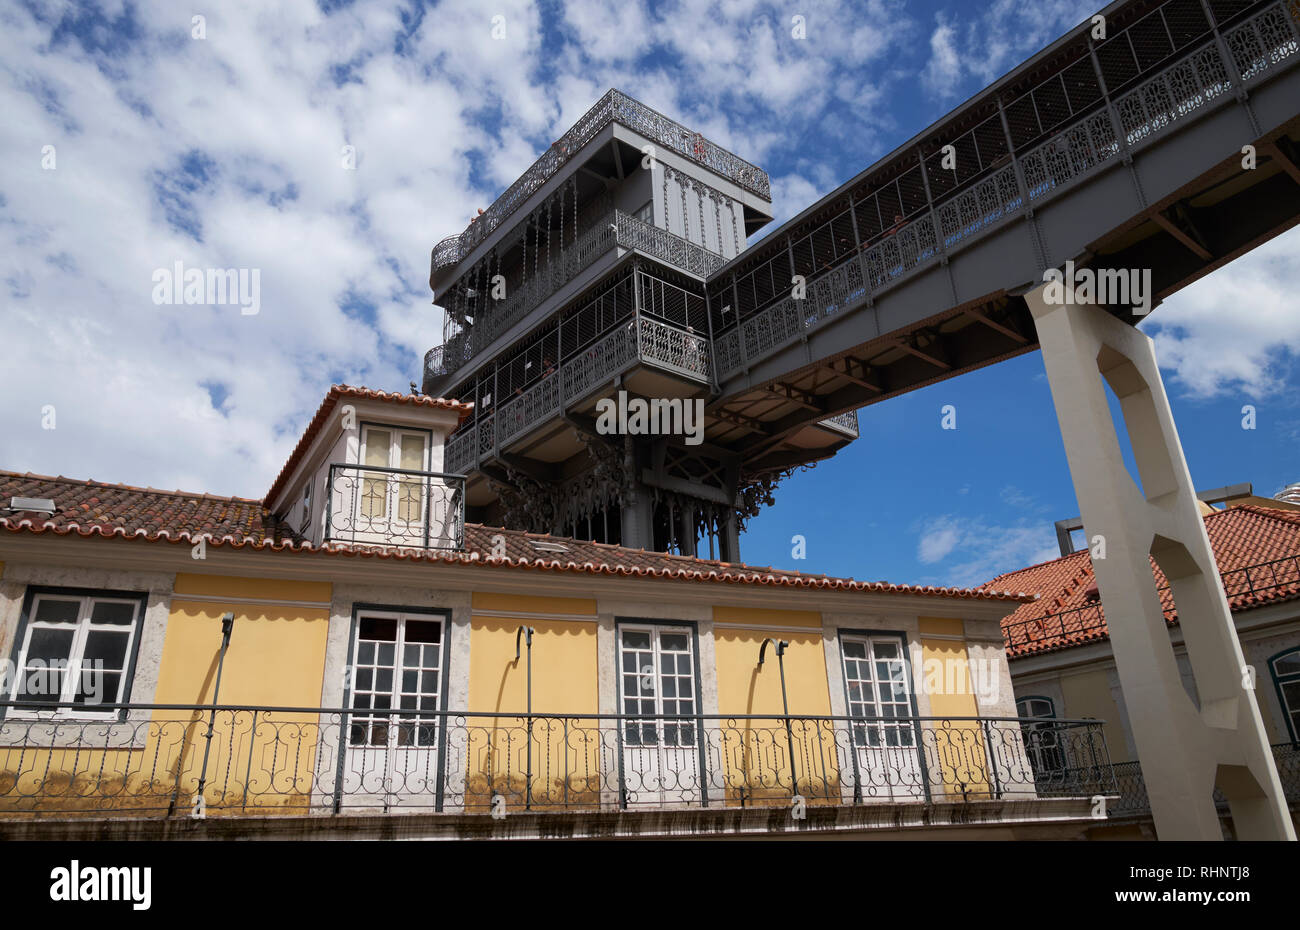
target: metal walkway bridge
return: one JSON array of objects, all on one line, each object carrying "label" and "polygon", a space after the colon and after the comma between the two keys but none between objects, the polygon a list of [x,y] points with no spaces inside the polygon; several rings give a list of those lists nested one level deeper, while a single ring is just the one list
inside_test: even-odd
[{"label": "metal walkway bridge", "polygon": [[[1130,0],[1105,7],[1105,39],[1094,38],[1094,22],[1085,23],[718,269],[707,280],[717,387],[708,412],[731,428],[718,439],[747,455],[760,455],[811,423],[1032,350],[1038,339],[1022,294],[1043,282],[1043,271],[1072,260],[1082,269],[1151,269],[1154,303],[1300,222],[1300,0],[1249,3],[1238,0]],[[807,282],[804,300],[790,295],[796,274]],[[1129,306],[1110,310],[1130,323],[1140,321]]]}]

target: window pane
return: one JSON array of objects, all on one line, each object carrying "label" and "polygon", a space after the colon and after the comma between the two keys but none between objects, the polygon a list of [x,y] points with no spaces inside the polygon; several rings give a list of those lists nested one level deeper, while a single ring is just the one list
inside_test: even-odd
[{"label": "window pane", "polygon": [[98,623],[120,625],[130,625],[134,619],[136,604],[119,602],[101,601],[94,601],[92,606],[91,623]]},{"label": "window pane", "polygon": [[77,683],[74,701],[79,704],[114,703],[119,702],[119,692],[123,676],[120,672],[89,673],[84,670]]},{"label": "window pane", "polygon": [[59,623],[76,623],[78,618],[79,600],[52,599],[42,595],[37,601],[33,619],[40,622]]},{"label": "window pane", "polygon": [[688,640],[686,635],[680,634],[672,634],[664,633],[661,638],[661,647],[666,650],[672,650],[678,652],[683,652],[687,651],[688,645]]},{"label": "window pane", "polygon": [[1294,714],[1300,712],[1300,682],[1291,682],[1282,684],[1282,691],[1289,711]]},{"label": "window pane", "polygon": [[1281,656],[1274,660],[1274,667],[1276,674],[1281,675],[1296,674],[1300,674],[1300,650]]},{"label": "window pane", "polygon": [[636,649],[650,649],[650,641],[649,634],[645,632],[635,631],[623,631],[623,644],[625,648]]},{"label": "window pane", "polygon": [[439,643],[441,639],[441,623],[434,621],[406,620],[406,643]]},{"label": "window pane", "polygon": [[368,429],[366,436],[366,447],[363,464],[375,466],[388,467],[390,460],[391,434],[388,430]]},{"label": "window pane", "polygon": [[400,458],[400,467],[405,469],[418,470],[423,470],[424,462],[425,441],[423,436],[406,434],[401,437]]},{"label": "window pane", "polygon": [[93,630],[87,634],[83,657],[83,666],[92,669],[97,667],[107,671],[116,671],[124,669],[126,653],[129,637],[125,632]]},{"label": "window pane", "polygon": [[[389,618],[364,617],[360,619],[359,630],[359,637],[364,640],[387,642],[396,642],[397,620]],[[362,655],[367,654],[363,651]]]},{"label": "window pane", "polygon": [[65,661],[69,659],[75,633],[73,629],[62,628],[56,629],[33,627],[30,631],[29,643],[27,653],[27,661],[29,666],[34,659],[47,663],[51,661]]},{"label": "window pane", "polygon": [[875,653],[878,658],[898,658],[898,644],[896,643],[881,641],[875,641],[873,644]]}]

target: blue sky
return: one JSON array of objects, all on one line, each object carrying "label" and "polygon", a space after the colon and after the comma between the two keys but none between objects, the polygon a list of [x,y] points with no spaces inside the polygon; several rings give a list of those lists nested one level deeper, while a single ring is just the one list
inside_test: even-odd
[{"label": "blue sky", "polygon": [[[332,380],[403,390],[442,331],[426,285],[431,244],[462,228],[612,85],[637,97],[769,170],[778,219],[793,215],[1096,10],[1078,2],[707,2],[462,2],[205,3],[200,38],[192,10],[168,2],[16,2],[0,8],[0,306],[8,350],[0,374],[0,468],[260,498]],[[745,561],[888,580],[971,584],[1055,552],[1051,522],[1077,512],[1040,358],[1036,354],[861,411],[862,438],[834,460],[787,480],[774,507],[753,521],[742,545]],[[1195,482],[1202,488],[1249,480],[1265,495],[1300,477],[1294,362],[1300,324],[1289,300],[1300,284],[1299,238],[1293,232],[1172,298],[1143,328],[1155,336]],[[261,309],[155,304],[151,275],[180,261],[188,267],[258,269]],[[939,430],[939,409],[958,405],[958,430]],[[1240,407],[1258,406],[1258,430],[1240,430]],[[807,560],[790,559],[795,533],[807,537]],[[794,15],[805,17],[806,39],[791,36]]]}]

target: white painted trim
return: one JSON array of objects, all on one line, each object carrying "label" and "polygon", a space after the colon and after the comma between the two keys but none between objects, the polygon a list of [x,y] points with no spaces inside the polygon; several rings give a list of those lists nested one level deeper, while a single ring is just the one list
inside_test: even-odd
[{"label": "white painted trim", "polygon": [[192,601],[204,603],[223,603],[247,605],[293,607],[330,610],[331,602],[296,601],[242,597],[231,597],[208,595],[172,594],[172,601]]}]

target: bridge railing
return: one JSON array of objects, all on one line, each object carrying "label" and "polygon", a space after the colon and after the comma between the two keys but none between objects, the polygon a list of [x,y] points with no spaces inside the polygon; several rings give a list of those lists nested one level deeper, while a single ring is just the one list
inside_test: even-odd
[{"label": "bridge railing", "polygon": [[[942,153],[916,150],[891,161],[844,198],[845,209],[809,233],[790,231],[761,243],[731,264],[750,269],[734,276],[722,325],[715,327],[719,377],[728,378],[800,338],[827,319],[879,295],[941,259],[947,251],[972,242],[1096,172],[1124,153],[1131,153],[1242,85],[1252,83],[1297,57],[1300,47],[1300,7],[1288,2],[1211,4],[1223,14],[1212,24],[1205,17],[1198,0],[1170,0],[1089,50],[1088,55],[1008,103],[997,100],[997,113],[952,140],[957,168],[943,169]],[[761,287],[745,280],[766,267],[747,264],[766,249],[774,254]],[[806,279],[806,296],[796,299],[781,283],[798,273]]]}]

